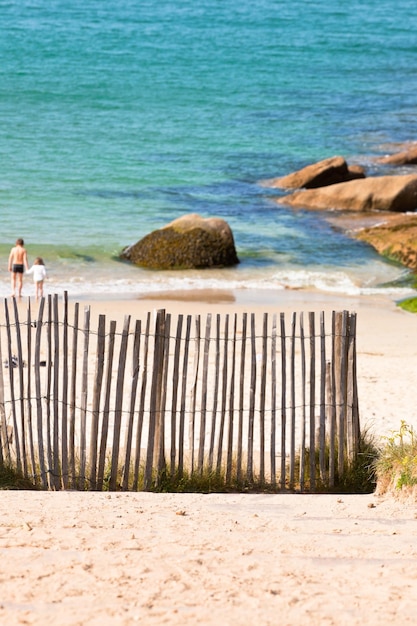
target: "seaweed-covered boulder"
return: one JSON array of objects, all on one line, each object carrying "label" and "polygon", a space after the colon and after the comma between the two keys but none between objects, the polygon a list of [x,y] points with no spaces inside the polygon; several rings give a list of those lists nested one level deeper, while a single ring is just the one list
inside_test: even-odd
[{"label": "seaweed-covered boulder", "polygon": [[366,242],[373,246],[378,253],[400,263],[405,266],[414,270],[417,270],[417,215],[397,215],[391,216],[385,223],[362,229],[356,234],[356,238]]},{"label": "seaweed-covered boulder", "polygon": [[233,235],[229,225],[221,218],[203,218],[196,214],[189,214],[179,218],[164,227],[149,234],[136,243],[124,249],[119,257],[142,267],[153,269],[194,269],[232,266],[239,263],[235,248]]},{"label": "seaweed-covered boulder", "polygon": [[364,169],[358,165],[349,166],[343,157],[339,156],[335,156],[309,165],[295,172],[289,174],[283,177],[262,181],[262,185],[266,187],[276,188],[299,189],[303,188],[310,189],[327,186],[360,178],[365,178]]},{"label": "seaweed-covered boulder", "polygon": [[308,209],[323,210],[378,211],[407,212],[414,211],[417,207],[417,175],[401,175],[393,176],[369,177],[365,179],[346,182],[316,189],[301,190],[294,193],[277,199],[277,203]]}]

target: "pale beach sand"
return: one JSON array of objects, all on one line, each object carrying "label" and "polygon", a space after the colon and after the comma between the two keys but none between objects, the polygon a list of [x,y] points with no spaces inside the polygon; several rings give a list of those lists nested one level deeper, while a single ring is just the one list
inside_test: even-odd
[{"label": "pale beach sand", "polygon": [[[0,623],[48,625],[164,624],[291,625],[415,624],[417,612],[417,503],[395,500],[392,496],[362,495],[298,495],[99,493],[63,492],[2,492],[0,576],[1,580]],[[205,292],[167,297],[82,302],[91,305],[92,317],[102,314],[119,321],[127,314],[140,319],[150,310],[161,308],[173,313],[261,312],[326,311],[345,309],[358,312],[357,347],[359,405],[362,427],[369,427],[377,437],[388,435],[405,420],[417,427],[416,389],[417,367],[417,317],[399,310],[387,297],[351,298],[284,290],[274,293],[246,292],[233,293]]]}]

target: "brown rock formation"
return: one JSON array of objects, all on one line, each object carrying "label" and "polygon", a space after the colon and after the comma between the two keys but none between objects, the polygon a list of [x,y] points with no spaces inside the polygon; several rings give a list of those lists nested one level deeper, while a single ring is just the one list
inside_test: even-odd
[{"label": "brown rock formation", "polygon": [[397,261],[409,268],[413,269],[417,269],[417,215],[396,215],[387,222],[370,228],[366,228],[360,231],[355,235],[357,239],[367,242],[375,248],[377,252],[389,258]]},{"label": "brown rock formation", "polygon": [[205,219],[196,214],[189,214],[175,220],[166,226],[149,234],[135,244],[124,249],[119,257],[142,267],[153,269],[190,269],[231,266],[239,263],[235,248],[233,235],[229,225],[221,218],[209,218]]},{"label": "brown rock formation", "polygon": [[267,187],[276,188],[298,189],[303,188],[312,189],[335,184],[365,177],[364,169],[360,166],[354,165],[350,167],[342,156],[335,156],[310,165],[302,169],[280,178],[263,181],[262,185]]},{"label": "brown rock formation", "polygon": [[417,144],[412,144],[406,148],[406,149],[394,154],[386,156],[376,159],[376,162],[383,164],[389,164],[401,166],[402,165],[413,165],[417,164]]},{"label": "brown rock formation", "polygon": [[414,211],[417,207],[417,175],[407,175],[403,176],[389,176],[373,177],[336,184],[325,187],[296,192],[278,199],[277,203],[303,208],[318,210],[328,210],[332,209],[356,211],[381,211],[404,212]]}]

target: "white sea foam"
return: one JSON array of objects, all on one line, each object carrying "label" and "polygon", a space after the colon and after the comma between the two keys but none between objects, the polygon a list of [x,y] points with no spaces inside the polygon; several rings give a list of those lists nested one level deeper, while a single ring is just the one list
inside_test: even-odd
[{"label": "white sea foam", "polygon": [[[234,291],[248,290],[277,291],[287,289],[306,290],[352,296],[371,295],[384,293],[398,299],[415,293],[412,289],[396,285],[382,286],[375,277],[339,271],[289,270],[262,272],[230,272],[223,270],[215,270],[208,272],[145,272],[130,267],[124,276],[119,270],[114,277],[108,273],[89,272],[75,276],[64,276],[52,273],[45,284],[45,294],[68,292],[72,298],[92,299],[97,298],[138,297],[148,293],[209,290]],[[9,282],[3,281],[0,285],[0,297],[7,297],[10,292]],[[25,279],[23,295],[33,295],[34,289],[32,282]]]}]

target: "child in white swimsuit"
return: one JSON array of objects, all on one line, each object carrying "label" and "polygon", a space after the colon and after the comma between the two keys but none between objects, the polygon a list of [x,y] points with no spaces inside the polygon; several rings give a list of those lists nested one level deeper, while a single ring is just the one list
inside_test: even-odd
[{"label": "child in white swimsuit", "polygon": [[33,274],[34,281],[36,288],[36,299],[43,297],[43,284],[46,277],[46,270],[43,259],[41,257],[37,257],[34,262],[33,266],[25,273],[29,274]]}]

